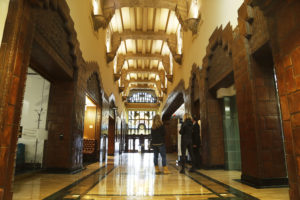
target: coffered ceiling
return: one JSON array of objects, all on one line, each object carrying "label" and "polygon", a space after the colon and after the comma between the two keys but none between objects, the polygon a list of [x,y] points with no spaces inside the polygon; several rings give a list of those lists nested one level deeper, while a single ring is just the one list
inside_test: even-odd
[{"label": "coffered ceiling", "polygon": [[104,0],[100,2],[102,8],[100,14],[95,16],[97,20],[104,23],[99,25],[107,28],[106,38],[107,56],[107,62],[113,62],[114,72],[114,79],[118,82],[122,96],[127,96],[132,89],[151,89],[156,92],[157,97],[162,97],[167,92],[168,82],[172,81],[173,71],[173,61],[181,64],[182,52],[182,32],[188,28],[188,18],[190,14],[189,9],[193,2],[199,2],[196,0],[190,1],[184,0]]}]

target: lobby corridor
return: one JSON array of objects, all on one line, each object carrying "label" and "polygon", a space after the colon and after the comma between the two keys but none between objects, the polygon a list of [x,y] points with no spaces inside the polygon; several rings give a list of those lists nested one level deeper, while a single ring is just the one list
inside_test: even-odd
[{"label": "lobby corridor", "polygon": [[96,200],[147,199],[152,199],[169,200],[174,199],[178,200],[187,199],[192,199],[196,200],[201,199],[242,199],[249,200],[264,199],[281,200],[288,199],[288,188],[264,189],[256,189],[242,184],[234,179],[240,179],[240,172],[236,171],[212,170],[199,170],[193,173],[180,174],[176,165],[176,155],[168,155],[168,163],[171,174],[167,175],[160,174],[155,176],[153,162],[153,154],[149,153],[142,154],[138,153],[131,153],[113,157],[109,157],[107,163],[103,164],[96,163],[88,166],[81,172],[73,175],[67,174],[50,174],[40,173],[30,177],[16,179],[14,186],[14,200],[23,199],[43,199],[47,200],[62,199],[91,199]]}]

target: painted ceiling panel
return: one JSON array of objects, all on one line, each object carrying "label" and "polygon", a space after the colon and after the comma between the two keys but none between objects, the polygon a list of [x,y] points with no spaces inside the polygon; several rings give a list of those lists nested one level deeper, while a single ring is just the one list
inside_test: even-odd
[{"label": "painted ceiling panel", "polygon": [[158,60],[152,60],[153,65],[156,69],[158,65]]},{"label": "painted ceiling panel", "polygon": [[175,12],[173,11],[170,12],[169,21],[167,25],[166,32],[168,34],[174,33],[177,27],[175,22],[177,19],[175,15]]},{"label": "painted ceiling panel", "polygon": [[124,62],[123,69],[127,70],[128,68],[128,62]]},{"label": "painted ceiling panel", "polygon": [[118,51],[119,53],[124,55],[126,52],[125,43],[123,40],[121,43]]},{"label": "painted ceiling panel", "polygon": [[140,59],[139,58],[137,62],[139,63],[137,63],[138,67],[141,67],[142,65],[142,60]]},{"label": "painted ceiling panel", "polygon": [[131,31],[135,31],[136,29],[135,20],[136,22],[135,12],[135,8],[129,8],[130,14],[130,25]]},{"label": "painted ceiling panel", "polygon": [[129,68],[133,67],[133,60],[132,59],[128,59]]},{"label": "painted ceiling panel", "polygon": [[125,44],[127,52],[133,52],[133,40],[131,39],[127,39],[126,41],[125,39]]},{"label": "painted ceiling panel", "polygon": [[130,28],[130,12],[128,7],[124,7],[122,8],[121,9],[121,13],[123,24],[125,30],[129,30]]},{"label": "painted ceiling panel", "polygon": [[133,65],[136,70],[137,67],[137,60],[134,60]]},{"label": "painted ceiling panel", "polygon": [[142,52],[143,44],[143,40],[138,39],[137,42],[137,52],[141,53]]},{"label": "painted ceiling panel", "polygon": [[115,13],[116,19],[115,24],[116,22],[115,27],[116,25],[119,33],[123,32],[123,24],[122,26],[123,23],[121,17],[120,9],[116,9]]},{"label": "painted ceiling panel", "polygon": [[163,46],[162,51],[162,55],[169,55],[170,53],[169,47],[168,47],[167,43],[164,43]]},{"label": "painted ceiling panel", "polygon": [[118,16],[114,15],[111,20],[111,22],[109,26],[112,31],[113,32],[117,32],[118,31],[118,27],[116,26],[117,22],[117,17]]},{"label": "painted ceiling panel", "polygon": [[162,62],[159,62],[158,67],[159,70],[163,70],[164,68]]},{"label": "painted ceiling panel", "polygon": [[154,10],[156,9],[152,8],[148,8],[148,24],[147,22],[148,26],[147,30],[153,30],[153,20]]},{"label": "painted ceiling panel", "polygon": [[151,46],[152,40],[147,40],[146,43],[146,52],[149,53],[150,53],[151,50]]},{"label": "painted ceiling panel", "polygon": [[154,18],[154,32],[158,32],[158,31],[160,27],[161,13],[161,9],[159,8],[156,9],[156,14]]},{"label": "painted ceiling panel", "polygon": [[143,8],[138,7],[137,9],[136,7],[136,13],[137,19],[136,18],[137,23],[137,27],[136,25],[137,30],[142,30],[143,20],[143,11],[142,13],[143,9]]},{"label": "painted ceiling panel", "polygon": [[160,30],[165,31],[166,27],[168,21],[169,9],[167,9],[163,8],[162,10],[161,8],[161,18],[159,19],[160,23],[159,31]]}]

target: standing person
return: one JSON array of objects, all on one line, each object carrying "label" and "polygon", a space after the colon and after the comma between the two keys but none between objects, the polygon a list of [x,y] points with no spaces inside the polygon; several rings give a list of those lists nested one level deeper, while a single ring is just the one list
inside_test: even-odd
[{"label": "standing person", "polygon": [[153,119],[153,123],[151,131],[151,137],[152,139],[151,144],[154,150],[154,159],[155,171],[156,173],[160,173],[159,167],[158,164],[158,156],[160,152],[160,154],[162,159],[163,171],[164,174],[169,174],[170,172],[168,169],[167,165],[166,167],[166,156],[165,137],[165,128],[161,120],[161,118],[159,114],[155,115]]},{"label": "standing person", "polygon": [[199,169],[201,164],[200,149],[201,144],[200,133],[200,127],[198,123],[198,119],[195,115],[192,117],[193,127],[192,135],[193,139],[193,151],[195,159],[195,166],[198,170]]},{"label": "standing person", "polygon": [[189,172],[194,172],[195,170],[195,161],[192,146],[193,145],[192,140],[193,139],[192,136],[193,124],[191,119],[191,115],[187,113],[185,113],[183,117],[183,123],[180,130],[181,138],[181,144],[182,160],[181,165],[182,163],[182,168],[180,171],[180,173],[185,173],[186,152],[186,150],[187,148],[192,160],[192,168],[190,168]]}]

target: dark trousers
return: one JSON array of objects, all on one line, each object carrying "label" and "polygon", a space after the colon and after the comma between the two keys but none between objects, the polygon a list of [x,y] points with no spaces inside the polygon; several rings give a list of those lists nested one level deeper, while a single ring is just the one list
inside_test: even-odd
[{"label": "dark trousers", "polygon": [[157,166],[158,166],[158,157],[160,153],[162,160],[162,166],[166,166],[166,148],[164,144],[162,145],[157,145],[159,146],[153,145],[154,155],[154,165]]},{"label": "dark trousers", "polygon": [[182,141],[181,145],[182,159],[182,160],[181,164],[183,169],[185,168],[186,158],[186,149],[188,149],[188,153],[190,154],[192,162],[192,168],[195,168],[195,159],[193,151],[192,142],[190,142]]},{"label": "dark trousers", "polygon": [[193,147],[194,159],[195,157],[194,161],[195,159],[195,166],[198,170],[201,166],[201,160],[200,151],[198,147]]}]

